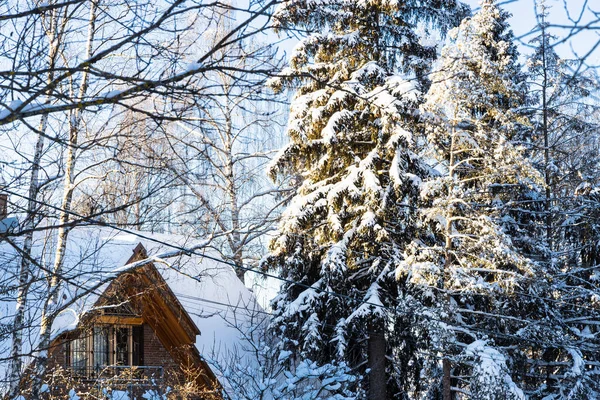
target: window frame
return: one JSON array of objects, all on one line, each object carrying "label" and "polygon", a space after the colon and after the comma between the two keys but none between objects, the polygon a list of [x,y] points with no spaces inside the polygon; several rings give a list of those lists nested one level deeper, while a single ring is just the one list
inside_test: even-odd
[{"label": "window frame", "polygon": [[[144,345],[143,325],[117,324],[96,324],[84,330],[79,330],[75,336],[66,343],[65,354],[66,358],[65,365],[77,376],[89,377],[98,375],[105,368],[113,366],[131,367],[142,366],[144,365],[143,349]],[[126,363],[117,364],[117,335],[119,329],[127,329],[127,334],[126,345],[127,359]],[[106,345],[104,348],[98,347],[96,342],[99,330],[106,332]],[[96,351],[101,348],[105,353],[105,358],[107,362],[105,365],[95,364],[98,359]],[[80,365],[75,365],[76,359],[80,360]],[[84,349],[80,350],[82,344]]]}]

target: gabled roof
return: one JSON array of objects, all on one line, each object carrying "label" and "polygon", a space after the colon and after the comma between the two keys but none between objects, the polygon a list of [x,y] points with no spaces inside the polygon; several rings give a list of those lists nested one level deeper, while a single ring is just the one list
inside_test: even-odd
[{"label": "gabled roof", "polygon": [[[151,265],[169,287],[164,289],[174,295],[177,302],[185,311],[185,317],[202,333],[196,336],[194,345],[200,355],[210,362],[214,358],[217,362],[226,363],[232,349],[243,349],[243,333],[261,311],[252,294],[237,277],[230,266],[196,255],[182,255],[163,259],[154,258]],[[54,322],[51,332],[54,338],[64,332],[75,329],[80,321],[103,307],[102,295],[114,279],[131,269],[131,262],[142,257],[141,248],[151,257],[173,251],[172,245],[181,248],[190,248],[198,242],[182,236],[141,232],[133,234],[125,233],[108,228],[90,227],[79,227],[70,231],[63,272],[66,281],[58,298],[61,305],[66,306]],[[30,291],[28,313],[30,327],[24,334],[27,353],[36,343],[43,286],[34,284]],[[35,235],[33,257],[44,268],[52,266],[55,237],[42,232]],[[19,258],[17,253],[11,245],[3,241],[0,245],[0,263],[6,266],[5,282],[17,282]],[[11,323],[14,312],[14,300],[0,299],[0,315],[4,315],[3,324]],[[5,354],[9,352],[10,340],[0,341],[0,353]],[[0,376],[5,376],[6,362],[0,360]],[[206,250],[197,250],[194,252],[219,258]],[[217,376],[222,385],[227,389],[227,383],[223,376]]]}]

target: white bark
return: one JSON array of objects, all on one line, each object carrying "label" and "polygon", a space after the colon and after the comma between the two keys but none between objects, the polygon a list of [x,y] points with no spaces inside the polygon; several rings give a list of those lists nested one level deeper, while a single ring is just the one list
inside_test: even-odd
[{"label": "white bark", "polygon": [[[49,285],[41,316],[40,331],[36,357],[32,391],[33,398],[39,398],[48,362],[48,351],[51,340],[51,328],[56,315],[57,297],[61,281],[62,270],[70,227],[66,226],[69,219],[75,185],[74,179],[77,156],[77,146],[81,125],[82,111],[77,109],[72,111],[69,121],[69,137],[67,153],[65,160],[64,188],[59,221],[57,244],[52,271],[52,275],[48,277]],[[92,55],[95,30],[96,14],[98,3],[91,1],[88,25],[88,33],[86,47],[86,55],[89,59]],[[82,75],[77,99],[81,100],[85,97],[88,85],[89,69],[85,69]]]},{"label": "white bark", "polygon": [[[29,182],[26,218],[23,224],[23,229],[26,233],[23,240],[22,252],[19,275],[18,293],[16,299],[16,306],[12,337],[10,375],[9,397],[13,398],[17,395],[20,387],[21,375],[23,363],[23,332],[26,325],[25,317],[27,308],[27,299],[31,274],[31,264],[30,259],[33,241],[33,232],[38,216],[38,194],[40,187],[39,177],[41,170],[41,161],[44,150],[45,136],[48,124],[48,115],[42,115],[38,129],[38,137],[31,166],[31,177]],[[49,18],[50,22],[46,33],[49,48],[48,55],[48,76],[47,81],[51,82],[54,78],[54,70],[58,47],[57,37],[59,28],[56,9]],[[50,97],[46,98],[45,104],[50,104]]]}]

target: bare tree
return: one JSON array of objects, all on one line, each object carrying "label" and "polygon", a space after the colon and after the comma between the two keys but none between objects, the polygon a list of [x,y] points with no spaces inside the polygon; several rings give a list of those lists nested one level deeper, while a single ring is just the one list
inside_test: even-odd
[{"label": "bare tree", "polygon": [[224,96],[216,101],[195,110],[196,116],[191,116],[178,123],[178,127],[183,133],[180,139],[188,151],[186,155],[178,154],[178,161],[169,165],[184,187],[183,191],[186,212],[191,219],[183,223],[194,228],[196,234],[212,233],[217,239],[212,244],[226,260],[233,262],[237,267],[238,277],[243,280],[246,264],[257,260],[265,252],[261,240],[272,229],[279,216],[278,206],[286,199],[287,191],[280,186],[275,186],[267,180],[265,170],[276,149],[282,145],[281,116],[266,104],[260,95],[258,86],[244,93],[237,86],[235,78],[224,74],[216,74]]},{"label": "bare tree", "polygon": [[[154,1],[53,0],[44,2],[33,0],[23,2],[11,0],[0,5],[0,58],[3,67],[0,71],[0,128],[5,136],[1,146],[8,150],[4,163],[5,190],[12,196],[12,211],[22,211],[24,224],[7,234],[22,258],[17,284],[7,285],[18,301],[10,333],[12,337],[10,382],[13,395],[17,391],[23,366],[23,328],[29,324],[24,310],[33,305],[29,290],[33,284],[38,286],[35,294],[41,314],[39,337],[33,347],[36,351],[32,396],[38,396],[46,366],[51,327],[57,314],[61,311],[57,297],[64,280],[64,258],[71,228],[80,223],[108,223],[102,215],[133,211],[140,221],[141,210],[137,210],[144,196],[115,201],[107,207],[82,211],[83,192],[112,173],[111,166],[123,170],[117,161],[131,141],[115,139],[114,135],[130,139],[133,135],[121,135],[117,124],[125,110],[153,122],[154,126],[179,120],[187,111],[189,99],[202,104],[219,95],[220,86],[212,85],[209,75],[217,72],[238,71],[246,65],[232,66],[224,49],[264,31],[268,20],[268,10],[276,1],[253,1],[244,6],[188,0]],[[204,31],[213,30],[222,14],[230,13],[233,8],[238,12],[230,30],[208,46],[189,52],[191,47],[182,46],[180,38],[189,33],[192,26],[201,26]],[[43,229],[57,241],[51,267],[43,268],[31,258],[32,235],[35,229]],[[129,177],[128,185],[147,185],[143,178]],[[268,74],[268,66],[245,71],[249,74]],[[169,189],[163,180],[157,179],[153,184],[162,189]],[[173,150],[153,148],[155,152]]]},{"label": "bare tree", "polygon": [[[248,71],[280,69],[275,47],[250,42],[240,37],[239,41],[219,50],[219,57],[227,61],[228,69],[207,73],[204,80],[195,83],[202,86],[208,82],[214,94],[205,101],[184,99],[185,113],[180,121],[164,128],[165,138],[173,150],[173,158],[165,160],[165,164],[182,187],[180,193],[184,216],[180,224],[192,228],[192,235],[205,235],[209,233],[216,238],[212,246],[219,251],[224,259],[234,263],[239,278],[243,281],[245,271],[244,264],[258,260],[264,253],[264,246],[261,240],[272,229],[278,217],[278,207],[285,200],[287,191],[280,186],[276,186],[267,179],[265,170],[276,150],[283,145],[283,119],[286,115],[276,109],[285,99],[264,93],[265,77]],[[207,32],[208,47],[213,47],[231,33],[234,14],[228,13],[223,15],[214,32]]]},{"label": "bare tree", "polygon": [[[30,118],[50,113],[57,113],[73,110],[91,109],[97,112],[115,103],[148,114],[149,110],[137,107],[136,103],[151,96],[168,100],[174,97],[192,95],[197,98],[214,93],[209,85],[189,87],[190,79],[216,71],[235,71],[235,67],[228,65],[227,53],[222,50],[244,39],[250,38],[267,29],[267,12],[277,1],[250,1],[247,6],[238,6],[225,3],[206,3],[196,0],[176,0],[163,2],[150,0],[139,2],[122,1],[106,3],[99,1],[82,0],[39,2],[34,0],[24,3],[13,1],[3,3],[2,20],[3,28],[0,39],[4,45],[0,60],[11,68],[0,72],[0,78],[3,82],[0,94],[0,125],[10,124],[16,121],[27,122]],[[58,38],[65,48],[62,64],[54,66],[52,80],[42,79],[47,76],[48,68],[37,60],[36,53],[44,46],[39,37],[30,34],[31,29],[41,23],[48,12],[55,12],[69,22],[64,35]],[[190,62],[188,55],[181,51],[180,36],[200,19],[207,22],[202,25],[207,29],[212,29],[220,16],[235,9],[238,15],[231,30],[212,45],[195,54]],[[88,58],[80,40],[88,26],[82,16],[93,7],[97,8],[91,51]],[[155,118],[178,119],[177,110],[167,108],[171,101],[163,101],[163,114],[152,114]],[[75,81],[82,82],[82,75],[87,75],[89,90],[69,92],[67,88]],[[255,68],[254,73],[269,72]],[[48,102],[43,100],[48,97],[52,99]]]},{"label": "bare tree", "polygon": [[[40,180],[41,160],[44,153],[45,137],[48,126],[48,115],[43,115],[40,119],[39,125],[37,129],[38,133],[30,168],[30,179],[28,183],[27,198],[23,228],[25,232],[22,251],[24,255],[21,259],[16,300],[16,307],[12,335],[10,382],[9,395],[14,398],[18,389],[22,363],[21,355],[22,351],[23,332],[25,321],[25,312],[31,273],[30,274],[31,265],[30,261],[33,237],[33,230],[37,223],[39,206],[37,202],[39,192],[44,184]],[[52,10],[49,16],[42,16],[44,22],[42,26],[45,41],[48,45],[47,58],[48,69],[47,82],[53,81],[54,71],[58,55],[58,43],[57,39],[61,34],[60,30],[64,29],[64,25],[59,26],[56,10]],[[49,96],[45,102],[49,102]]]},{"label": "bare tree", "polygon": [[172,231],[171,227],[176,224],[177,216],[171,214],[172,208],[176,208],[177,194],[180,190],[178,182],[165,165],[176,151],[186,152],[184,148],[173,149],[155,122],[148,116],[127,110],[115,116],[118,122],[107,128],[100,146],[96,146],[88,160],[89,169],[84,173],[89,180],[79,187],[80,191],[75,208],[81,214],[89,216],[99,216],[103,222],[119,226],[155,232]]},{"label": "bare tree", "polygon": [[[314,399],[351,400],[361,398],[362,393],[350,389],[357,377],[350,367],[342,363],[332,363],[321,365],[314,361],[306,359],[292,360],[292,353],[280,353],[273,351],[280,339],[267,331],[270,315],[255,304],[240,304],[236,305],[222,305],[218,312],[224,320],[228,327],[237,332],[240,339],[236,346],[226,348],[216,343],[207,356],[208,361],[215,371],[224,377],[224,398],[231,400],[289,400]],[[241,318],[232,318],[236,313],[244,316]]]}]

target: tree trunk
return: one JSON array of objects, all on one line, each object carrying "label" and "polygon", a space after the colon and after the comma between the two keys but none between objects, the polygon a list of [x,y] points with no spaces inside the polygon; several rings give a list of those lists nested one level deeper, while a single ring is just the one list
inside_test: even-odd
[{"label": "tree trunk", "polygon": [[[40,397],[43,379],[47,372],[48,352],[51,342],[51,328],[58,311],[57,298],[62,280],[62,270],[70,227],[66,226],[69,220],[72,200],[75,187],[75,168],[77,157],[77,151],[78,139],[81,122],[81,110],[71,110],[69,121],[69,140],[65,164],[63,196],[59,221],[59,228],[52,274],[48,278],[48,288],[41,314],[41,320],[32,386],[32,398],[36,399]],[[89,28],[86,47],[86,56],[91,58],[95,29],[97,2],[91,2],[89,18]],[[89,75],[89,70],[85,69],[82,75],[81,84],[79,89],[78,100],[83,100],[87,91]]]},{"label": "tree trunk", "polygon": [[387,399],[386,358],[386,342],[384,334],[380,332],[372,332],[369,334],[368,345],[368,368],[370,369],[369,376],[369,387],[368,400],[383,400]]},{"label": "tree trunk", "polygon": [[451,363],[448,358],[444,358],[442,362],[443,371],[442,386],[442,396],[443,400],[452,400],[451,381]]},{"label": "tree trunk", "polygon": [[[33,228],[35,227],[39,204],[37,200],[40,187],[39,176],[45,140],[44,136],[48,123],[48,115],[46,114],[41,117],[37,142],[35,148],[28,191],[28,201],[25,220],[22,229],[27,232],[23,241],[22,254],[19,275],[19,283],[16,303],[12,337],[9,391],[9,398],[17,397],[20,390],[22,363],[23,330],[26,326],[25,317],[31,272],[30,258],[33,242]],[[49,72],[46,82],[50,83],[54,78],[55,59],[58,53],[58,46],[56,40],[58,29],[57,14],[55,10],[50,17],[50,27],[46,33],[49,39],[48,68]],[[44,103],[50,105],[50,95]]]},{"label": "tree trunk", "polygon": [[[36,223],[38,206],[37,201],[39,185],[38,178],[44,145],[44,137],[39,135],[32,166],[31,180],[29,186],[29,195],[27,211],[27,216],[23,228],[27,232],[24,239],[23,244],[19,275],[19,284],[16,302],[16,311],[13,327],[11,354],[10,379],[10,386],[9,397],[12,398],[16,397],[20,388],[20,376],[22,368],[22,342],[23,330],[26,326],[25,321],[26,305],[31,273],[30,271],[31,265],[29,258],[31,254],[33,242],[33,229]],[[42,117],[40,131],[45,132],[46,127],[47,115]]]},{"label": "tree trunk", "polygon": [[[450,277],[450,268],[452,264],[452,254],[453,246],[452,237],[454,229],[453,221],[454,215],[453,204],[448,210],[446,217],[445,235],[444,264],[442,275],[439,286],[442,292],[440,295],[444,298],[443,303],[447,310],[449,316],[450,314],[450,292],[446,287],[446,283]],[[451,400],[452,396],[451,391],[451,362],[448,357],[444,357],[442,361],[442,370],[443,374],[442,381],[442,396],[443,400]],[[448,168],[450,177],[453,182],[455,177],[456,159],[455,160],[456,142],[456,128],[453,124],[451,132],[450,159]],[[452,198],[452,190],[449,186],[448,191],[448,199]],[[444,295],[444,290],[448,291]]]},{"label": "tree trunk", "polygon": [[[547,43],[547,37],[544,24],[542,24],[542,64],[543,71],[542,94],[542,112],[543,114],[542,129],[544,144],[544,170],[545,192],[545,198],[544,205],[546,216],[546,229],[547,241],[550,251],[553,251],[553,227],[552,204],[552,173],[550,169],[551,160],[549,136],[548,117],[548,102],[547,98],[548,86],[548,69],[546,57]],[[552,254],[549,261],[552,262]]]}]

